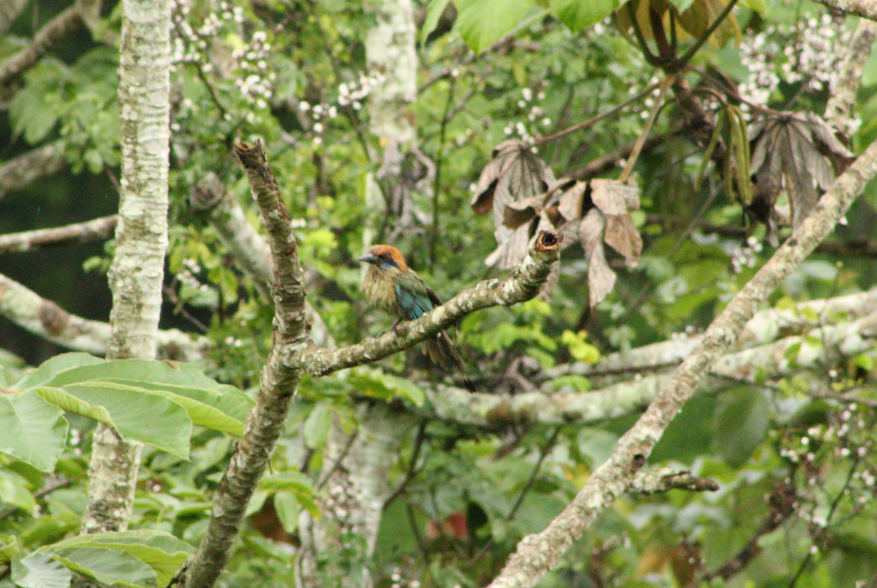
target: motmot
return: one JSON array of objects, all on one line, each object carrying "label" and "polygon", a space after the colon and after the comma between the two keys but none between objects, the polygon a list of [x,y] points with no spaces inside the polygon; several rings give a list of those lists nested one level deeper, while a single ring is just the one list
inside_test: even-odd
[{"label": "motmot", "polygon": [[[370,264],[362,283],[362,290],[368,303],[373,307],[381,310],[398,319],[396,324],[403,320],[415,320],[442,304],[441,300],[416,272],[408,267],[402,255],[396,247],[381,244],[371,246],[367,254],[357,260]],[[457,369],[463,374],[463,384],[471,393],[476,391],[475,385],[465,373],[465,365],[459,352],[446,331],[441,331],[434,338],[423,341],[422,348],[430,361],[446,370]]]}]

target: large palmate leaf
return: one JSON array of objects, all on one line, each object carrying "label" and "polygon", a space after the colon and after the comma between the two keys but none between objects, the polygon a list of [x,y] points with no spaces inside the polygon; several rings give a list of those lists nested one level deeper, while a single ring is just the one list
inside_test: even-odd
[{"label": "large palmate leaf", "polygon": [[81,383],[69,384],[63,387],[41,387],[33,390],[49,402],[58,402],[61,407],[72,412],[82,409],[82,414],[113,426],[125,440],[142,442],[185,458],[188,454],[192,422],[183,406],[165,396],[140,388],[102,381],[88,381]]},{"label": "large palmate leaf", "polygon": [[823,152],[842,158],[851,157],[851,153],[837,139],[824,122],[812,113],[800,114],[784,112],[761,119],[750,126],[749,135],[755,146],[752,154],[751,168],[756,180],[755,208],[777,213],[775,209],[778,197],[784,190],[788,193],[791,212],[791,225],[796,228],[804,220],[816,204],[819,192],[829,189],[835,181],[835,171]]},{"label": "large palmate leaf", "polygon": [[22,588],[68,588],[72,575],[70,571],[43,553],[35,551],[24,558],[13,560],[12,569],[12,579],[14,584]]},{"label": "large palmate leaf", "polygon": [[510,206],[527,207],[533,203],[530,199],[545,194],[555,181],[552,171],[526,144],[518,140],[509,139],[503,142],[494,150],[492,159],[482,172],[471,205],[476,213],[485,215],[492,210],[498,248],[488,257],[486,264],[505,269],[515,267],[526,256],[528,243],[534,229],[527,223],[511,228],[505,223],[506,208]]}]

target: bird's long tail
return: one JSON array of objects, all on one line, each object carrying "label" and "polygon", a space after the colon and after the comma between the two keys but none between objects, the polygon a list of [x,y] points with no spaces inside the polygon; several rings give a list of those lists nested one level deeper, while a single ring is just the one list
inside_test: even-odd
[{"label": "bird's long tail", "polygon": [[459,371],[463,377],[463,384],[465,388],[471,392],[476,392],[477,389],[474,383],[466,374],[466,367],[462,357],[456,347],[447,333],[442,330],[436,338],[427,340],[423,342],[423,347],[424,351],[431,361],[435,364],[446,370],[451,370],[455,369]]}]

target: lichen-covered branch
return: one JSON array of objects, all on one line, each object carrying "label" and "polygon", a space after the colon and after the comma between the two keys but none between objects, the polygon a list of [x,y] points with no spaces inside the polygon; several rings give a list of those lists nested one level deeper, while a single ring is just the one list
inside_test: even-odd
[{"label": "lichen-covered branch", "polygon": [[[45,299],[12,279],[0,274],[0,314],[31,333],[71,350],[88,352],[97,355],[106,355],[110,331],[109,323],[85,319],[69,313],[52,301]],[[158,331],[156,337],[158,348],[158,357],[182,361],[198,361],[203,359],[209,342],[204,337],[194,337],[175,329]]]},{"label": "lichen-covered branch", "polygon": [[538,236],[528,255],[510,278],[485,280],[473,287],[460,293],[444,304],[417,320],[404,323],[381,335],[341,349],[334,350],[312,347],[293,350],[286,358],[287,363],[301,365],[312,376],[322,376],[342,369],[365,364],[381,359],[435,335],[474,311],[497,305],[508,306],[529,300],[536,296],[560,256],[560,240],[555,233],[543,231]]},{"label": "lichen-covered branch", "polygon": [[296,391],[302,372],[301,367],[285,365],[280,359],[282,350],[301,345],[307,334],[307,324],[304,311],[305,293],[297,246],[288,214],[260,143],[254,145],[240,144],[235,150],[246,172],[266,230],[271,251],[274,278],[271,288],[275,310],[273,347],[262,373],[256,406],[250,412],[244,436],[239,442],[214,496],[210,521],[206,532],[196,552],[187,564],[184,583],[187,588],[208,588],[214,585],[230,556],[233,543],[239,532],[247,505],[266,467],[283,428],[290,402]]},{"label": "lichen-covered branch", "polygon": [[0,254],[16,252],[23,252],[61,246],[107,239],[112,236],[117,223],[118,217],[114,215],[81,223],[51,228],[4,235],[0,235]]},{"label": "lichen-covered branch", "polygon": [[719,485],[710,479],[697,477],[686,470],[673,470],[665,467],[652,472],[640,472],[632,479],[627,488],[627,492],[641,494],[652,494],[666,492],[673,489],[679,489],[699,492],[719,490]]},{"label": "lichen-covered branch", "polygon": [[5,34],[9,29],[24,7],[28,3],[27,0],[7,0],[6,2],[0,3],[0,35]]},{"label": "lichen-covered branch", "polygon": [[[587,392],[531,392],[512,395],[472,394],[464,390],[447,387],[427,390],[428,404],[416,410],[425,416],[442,419],[465,425],[488,428],[495,428],[514,423],[528,423],[549,426],[569,424],[584,425],[596,423],[645,409],[671,379],[670,374],[658,374],[621,382]],[[695,389],[694,393],[718,393],[727,388],[751,381],[753,385],[834,362],[840,358],[851,357],[872,349],[877,335],[877,311],[872,310],[870,314],[851,322],[815,329],[800,335],[786,337],[777,341],[723,356]],[[797,349],[794,364],[787,355]]]},{"label": "lichen-covered branch", "polygon": [[60,140],[42,146],[17,156],[5,162],[0,167],[0,200],[11,192],[23,189],[36,180],[60,171],[66,166],[66,162],[63,151],[63,144]]},{"label": "lichen-covered branch", "polygon": [[[833,298],[801,302],[793,307],[784,309],[773,308],[760,311],[747,323],[735,346],[738,350],[772,342],[782,332],[799,331],[837,323],[837,317],[842,317],[845,322],[860,318],[877,310],[877,287],[871,290]],[[567,375],[580,375],[599,381],[601,386],[609,384],[637,373],[648,372],[674,367],[691,353],[702,337],[696,336],[677,338],[633,349],[629,351],[607,355],[595,364],[576,362],[559,365],[544,372],[541,379],[548,380]]]},{"label": "lichen-covered branch", "polygon": [[877,142],[870,145],[845,173],[840,176],[832,189],[825,193],[811,213],[769,260],[729,303],[723,312],[713,321],[696,349],[674,373],[670,380],[638,421],[620,440],[607,461],[597,469],[569,506],[540,533],[524,538],[498,577],[490,584],[491,588],[532,587],[562,556],[598,515],[620,495],[643,465],[663,432],[719,358],[733,345],[758,306],[795,267],[803,261],[832,230],[877,171]]},{"label": "lichen-covered branch", "polygon": [[[858,24],[855,32],[847,47],[846,55],[835,75],[831,85],[831,95],[825,109],[825,120],[845,137],[849,138],[854,130],[855,122],[853,111],[864,65],[870,55],[877,37],[877,23],[871,20],[861,19]],[[871,2],[877,6],[877,2]]]},{"label": "lichen-covered branch", "polygon": [[61,39],[75,30],[83,21],[84,11],[93,9],[93,2],[85,2],[81,0],[72,6],[64,10],[40,29],[32,41],[30,45],[10,57],[0,64],[0,87],[7,85],[11,80],[31,67]]},{"label": "lichen-covered branch", "polygon": [[832,9],[859,16],[871,20],[877,20],[877,2],[874,0],[813,0]]}]

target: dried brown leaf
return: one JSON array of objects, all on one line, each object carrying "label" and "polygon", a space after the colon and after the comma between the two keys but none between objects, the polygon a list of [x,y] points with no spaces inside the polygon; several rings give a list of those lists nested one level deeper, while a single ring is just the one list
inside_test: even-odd
[{"label": "dried brown leaf", "polygon": [[542,198],[535,196],[510,203],[506,206],[503,221],[503,225],[511,229],[516,229],[522,225],[532,220],[542,209]]},{"label": "dried brown leaf", "polygon": [[581,218],[583,213],[582,207],[585,193],[589,183],[577,181],[569,188],[562,193],[559,200],[558,211],[565,219],[570,220]]},{"label": "dried brown leaf", "polygon": [[619,253],[625,258],[629,267],[635,266],[641,255],[643,243],[641,237],[634,224],[629,214],[623,215],[606,215],[606,225],[604,241]]},{"label": "dried brown leaf", "polygon": [[622,215],[639,208],[639,189],[636,184],[622,182],[610,179],[593,179],[591,183],[591,197],[595,206],[607,215]]},{"label": "dried brown leaf", "polygon": [[[488,258],[487,263],[504,269],[516,266],[525,257],[532,224],[511,213],[515,221],[520,221],[516,228],[509,228],[505,223],[507,208],[515,203],[543,195],[555,181],[553,174],[544,162],[525,144],[518,140],[506,140],[494,150],[494,158],[483,170],[471,205],[477,213],[485,214],[492,209],[498,247]],[[526,205],[518,211],[527,209]]]},{"label": "dried brown leaf", "polygon": [[812,131],[815,141],[824,146],[829,152],[845,158],[852,158],[853,154],[849,150],[836,136],[834,130],[820,117],[813,112],[807,111],[805,117]]},{"label": "dried brown leaf", "polygon": [[579,237],[583,245],[589,265],[588,270],[589,302],[592,307],[600,303],[613,289],[616,279],[616,275],[610,268],[605,258],[605,251],[603,245],[603,237],[606,224],[604,215],[596,208],[591,208],[579,225]]},{"label": "dried brown leaf", "polygon": [[849,153],[835,137],[828,126],[818,117],[810,113],[799,115],[791,113],[779,113],[750,126],[755,143],[751,163],[751,168],[761,195],[769,205],[772,212],[776,213],[777,198],[784,189],[788,192],[791,211],[791,224],[796,228],[809,214],[818,201],[818,190],[825,190],[831,187],[835,180],[834,170],[820,149],[829,151],[839,157],[844,157],[843,153]]}]

